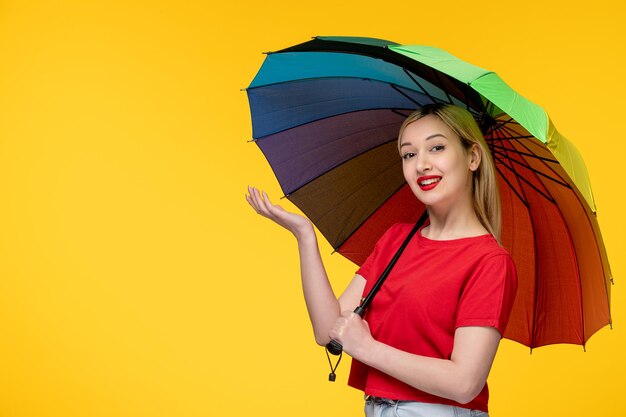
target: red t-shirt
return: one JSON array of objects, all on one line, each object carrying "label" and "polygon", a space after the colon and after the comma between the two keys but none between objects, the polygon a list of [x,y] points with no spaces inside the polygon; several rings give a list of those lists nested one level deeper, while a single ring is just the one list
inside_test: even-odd
[{"label": "red t-shirt", "polygon": [[[455,329],[464,326],[492,326],[503,334],[510,314],[517,287],[517,279],[515,267],[511,257],[490,234],[451,240],[433,240],[423,237],[420,229],[410,242],[366,311],[365,318],[375,339],[398,349],[419,355],[450,360],[453,347]],[[462,404],[421,391],[390,376],[353,359],[348,384],[370,395],[399,400],[408,400],[452,405],[467,408],[488,411],[488,390],[487,383],[478,396],[468,404]],[[367,295],[414,225],[408,224],[394,224],[377,242],[373,251],[357,272],[367,280],[363,295]]]}]

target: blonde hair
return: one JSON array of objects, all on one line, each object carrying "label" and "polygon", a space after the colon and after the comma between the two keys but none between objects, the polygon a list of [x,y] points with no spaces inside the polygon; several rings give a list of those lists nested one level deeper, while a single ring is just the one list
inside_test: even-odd
[{"label": "blonde hair", "polygon": [[474,210],[483,226],[500,242],[501,216],[501,208],[495,166],[484,138],[476,122],[470,112],[458,106],[447,104],[430,104],[422,107],[408,116],[401,126],[398,138],[398,149],[400,149],[400,142],[405,128],[410,124],[430,114],[437,116],[458,136],[463,147],[466,152],[476,143],[481,155],[481,162],[477,170],[473,171],[472,192]]}]

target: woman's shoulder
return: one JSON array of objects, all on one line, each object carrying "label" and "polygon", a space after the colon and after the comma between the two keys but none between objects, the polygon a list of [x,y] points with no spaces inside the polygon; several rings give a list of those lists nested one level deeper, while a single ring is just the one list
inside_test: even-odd
[{"label": "woman's shoulder", "polygon": [[375,246],[381,248],[386,248],[393,247],[400,243],[407,237],[411,230],[414,224],[408,223],[394,223],[381,233],[376,241]]},{"label": "woman's shoulder", "polygon": [[488,266],[488,269],[496,269],[501,268],[516,276],[516,267],[512,256],[506,248],[504,247],[492,236],[492,239],[485,240],[484,244],[476,247],[478,254],[478,265]]},{"label": "woman's shoulder", "polygon": [[402,223],[398,222],[391,225],[385,232],[380,239],[384,238],[388,240],[403,239],[409,234],[415,225],[414,223]]},{"label": "woman's shoulder", "polygon": [[398,233],[399,233],[406,230],[407,232],[411,230],[415,224],[413,223],[404,223],[399,222],[392,224],[387,230],[387,232]]}]

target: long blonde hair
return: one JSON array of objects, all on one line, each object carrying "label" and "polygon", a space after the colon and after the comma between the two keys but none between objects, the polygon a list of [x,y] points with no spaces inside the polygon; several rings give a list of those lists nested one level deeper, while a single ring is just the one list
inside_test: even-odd
[{"label": "long blonde hair", "polygon": [[474,210],[483,226],[500,242],[501,218],[501,208],[495,166],[484,138],[476,122],[470,112],[458,106],[447,104],[430,104],[422,107],[408,116],[401,126],[398,138],[398,149],[400,149],[400,142],[405,128],[410,124],[430,114],[437,116],[458,136],[465,151],[469,151],[473,144],[477,144],[481,155],[481,162],[477,170],[473,171],[472,194]]}]

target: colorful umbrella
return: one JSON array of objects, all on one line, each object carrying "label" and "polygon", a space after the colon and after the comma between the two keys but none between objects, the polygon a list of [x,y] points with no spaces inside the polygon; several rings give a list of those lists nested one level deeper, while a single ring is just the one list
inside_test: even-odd
[{"label": "colorful umbrella", "polygon": [[464,62],[440,49],[424,46],[407,46],[372,38],[318,37],[308,42],[269,54],[247,91],[252,117],[253,137],[270,164],[286,197],[302,210],[337,251],[357,264],[363,262],[382,233],[395,222],[415,222],[425,209],[405,183],[396,144],[399,126],[410,112],[428,103],[450,103],[467,108],[479,123],[492,154],[499,177],[503,217],[501,243],[513,256],[518,272],[518,293],[505,337],[531,347],[560,343],[584,344],[596,331],[610,323],[610,296],[611,272],[595,215],[596,210],[586,169],[580,154],[568,140],[560,135],[543,109],[516,93],[497,74]]}]

